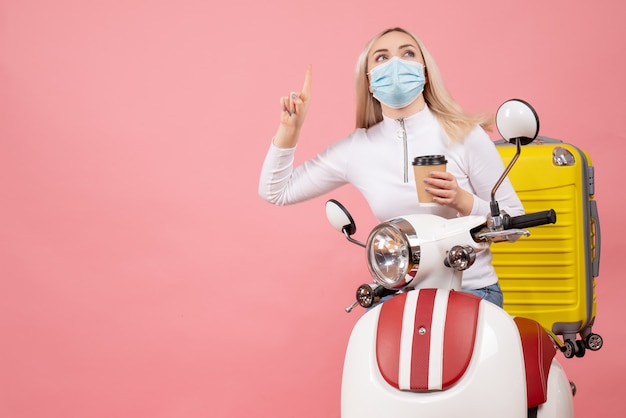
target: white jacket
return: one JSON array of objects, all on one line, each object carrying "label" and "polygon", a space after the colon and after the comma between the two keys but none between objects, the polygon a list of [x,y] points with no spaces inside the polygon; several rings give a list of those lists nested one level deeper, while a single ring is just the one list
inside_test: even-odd
[{"label": "white jacket", "polygon": [[[381,221],[412,213],[431,213],[447,218],[455,217],[459,214],[451,208],[442,206],[424,207],[418,204],[413,171],[411,162],[415,156],[441,154],[445,155],[447,160],[447,171],[455,176],[460,187],[474,194],[474,201],[471,215],[488,215],[491,190],[504,170],[501,158],[489,136],[477,125],[462,142],[451,142],[436,118],[427,108],[403,121],[407,137],[407,153],[404,152],[403,135],[400,121],[386,117],[379,123],[367,129],[357,129],[352,134],[332,145],[312,159],[297,167],[293,167],[295,148],[281,149],[271,144],[262,167],[259,185],[259,194],[264,200],[279,205],[293,204],[320,196],[348,183],[352,184],[363,194],[375,216]],[[496,283],[497,277],[491,263],[491,252],[485,251],[479,253],[473,266],[463,273],[463,289],[477,289]],[[512,216],[523,214],[523,207],[510,182],[506,179],[499,188],[496,197],[502,209]],[[404,182],[405,170],[409,180]]]}]

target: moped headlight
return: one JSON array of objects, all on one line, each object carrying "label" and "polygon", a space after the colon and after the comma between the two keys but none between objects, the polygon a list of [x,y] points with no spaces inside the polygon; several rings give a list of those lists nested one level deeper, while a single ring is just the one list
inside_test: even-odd
[{"label": "moped headlight", "polygon": [[370,234],[366,246],[369,269],[374,281],[378,284],[389,289],[398,289],[404,287],[410,283],[417,272],[419,265],[420,250],[414,230],[410,223],[401,218],[383,223],[374,228]]}]

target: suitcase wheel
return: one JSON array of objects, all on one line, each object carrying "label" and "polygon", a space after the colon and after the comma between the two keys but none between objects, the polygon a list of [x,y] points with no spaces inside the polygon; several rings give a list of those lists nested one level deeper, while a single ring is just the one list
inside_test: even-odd
[{"label": "suitcase wheel", "polygon": [[584,342],[579,340],[577,341],[573,341],[570,339],[566,339],[561,349],[561,350],[566,358],[573,358],[574,356],[578,357],[582,357],[585,355],[586,347]]},{"label": "suitcase wheel", "polygon": [[576,350],[576,346],[575,345],[570,339],[566,340],[561,348],[561,350],[566,358],[572,358],[574,355]]},{"label": "suitcase wheel", "polygon": [[601,336],[597,334],[591,333],[585,339],[585,346],[589,349],[593,351],[596,351],[600,349],[603,345],[603,340]]}]

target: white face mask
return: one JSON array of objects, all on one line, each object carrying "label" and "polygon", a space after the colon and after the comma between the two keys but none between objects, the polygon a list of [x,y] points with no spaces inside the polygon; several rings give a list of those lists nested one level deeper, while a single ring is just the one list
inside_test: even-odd
[{"label": "white face mask", "polygon": [[397,109],[407,106],[413,102],[423,91],[425,84],[424,67],[421,63],[414,61],[404,60],[397,57],[393,57],[386,62],[373,68],[370,72],[370,86],[374,97],[386,106]]}]

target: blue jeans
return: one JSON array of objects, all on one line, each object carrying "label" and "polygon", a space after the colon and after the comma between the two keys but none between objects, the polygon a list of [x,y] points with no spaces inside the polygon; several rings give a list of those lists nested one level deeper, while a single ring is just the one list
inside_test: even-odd
[{"label": "blue jeans", "polygon": [[498,306],[502,308],[503,306],[503,295],[499,283],[496,282],[495,284],[491,285],[478,289],[463,289],[464,292],[473,294],[481,298],[493,303]]}]

